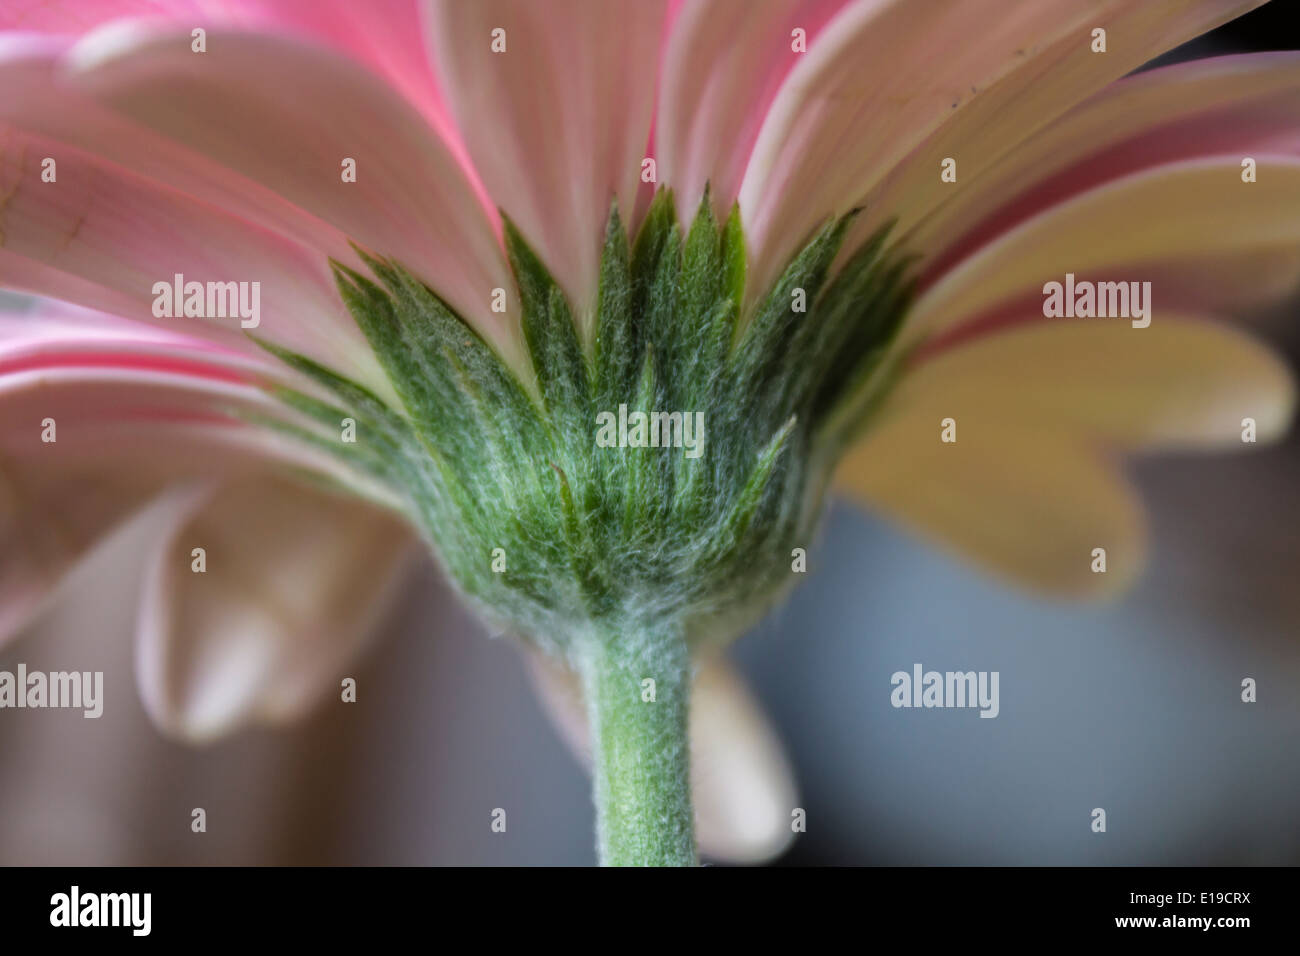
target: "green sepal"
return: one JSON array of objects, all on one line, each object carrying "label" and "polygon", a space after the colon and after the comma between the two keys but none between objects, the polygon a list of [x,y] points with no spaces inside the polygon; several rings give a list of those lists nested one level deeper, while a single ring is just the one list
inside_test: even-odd
[{"label": "green sepal", "polygon": [[[746,289],[746,242],[738,207],[720,224],[706,193],[686,233],[678,226],[672,194],[662,189],[651,202],[635,239],[629,242],[618,208],[610,206],[596,295],[589,341],[578,330],[575,308],[513,223],[505,219],[504,241],[519,297],[519,315],[537,390],[526,387],[464,318],[396,262],[355,248],[370,276],[341,263],[330,263],[341,295],[394,386],[401,409],[302,356],[271,350],[335,397],[332,405],[300,392],[279,392],[283,400],[324,425],[348,411],[367,438],[366,446],[334,450],[399,490],[453,579],[491,621],[559,653],[572,653],[576,634],[613,631],[648,614],[694,633],[692,620],[742,613],[769,600],[789,581],[789,550],[810,543],[829,471],[865,412],[876,406],[897,366],[884,364],[912,293],[908,261],[896,254],[884,228],[833,271],[854,213],[828,221],[814,233],[762,296]],[[687,447],[601,447],[598,422],[617,417],[622,406],[630,421],[637,413],[660,414],[679,440],[701,412],[706,426],[689,456]],[[496,550],[505,555],[506,571],[492,570]],[[805,311],[793,309],[795,288],[801,290]],[[329,448],[324,432],[305,439]]]},{"label": "green sepal", "polygon": [[640,354],[640,328],[635,320],[634,305],[635,294],[631,266],[631,252],[624,225],[614,201],[607,222],[600,270],[597,332],[593,345],[594,349],[592,378],[594,403],[597,408],[615,407],[619,400],[631,392],[640,370],[637,359]]},{"label": "green sepal", "polygon": [[585,362],[574,317],[559,286],[510,220],[503,215],[505,246],[520,292],[523,332],[534,367],[541,372],[539,383],[546,409],[552,418],[570,421],[588,409],[588,388]]}]

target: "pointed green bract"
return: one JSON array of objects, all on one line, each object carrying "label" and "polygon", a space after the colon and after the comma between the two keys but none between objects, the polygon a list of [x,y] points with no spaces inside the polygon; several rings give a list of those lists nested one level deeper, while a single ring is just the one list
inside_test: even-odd
[{"label": "pointed green bract", "polygon": [[395,490],[458,586],[492,622],[574,662],[582,658],[583,635],[633,633],[650,620],[693,641],[715,637],[713,621],[752,616],[791,583],[790,551],[809,545],[829,470],[891,370],[880,367],[912,296],[907,261],[894,254],[884,228],[831,273],[853,214],[829,221],[814,234],[763,296],[747,296],[745,237],[737,207],[720,224],[706,194],[687,230],[678,225],[670,192],[658,193],[631,242],[617,206],[608,217],[590,340],[584,342],[566,297],[540,258],[508,219],[503,232],[537,390],[521,384],[472,326],[396,262],[356,248],[367,273],[331,263],[341,296],[391,380],[402,407],[390,408],[378,396],[305,358],[267,347],[334,397],[333,402],[282,389],[279,396],[323,428],[298,437],[330,448],[330,427],[346,414],[357,421],[358,441],[331,449]]},{"label": "pointed green bract", "polygon": [[600,271],[597,329],[592,365],[596,406],[603,408],[612,407],[631,390],[640,370],[638,360],[641,350],[638,324],[633,318],[635,307],[630,248],[616,202],[612,206],[607,224]]}]

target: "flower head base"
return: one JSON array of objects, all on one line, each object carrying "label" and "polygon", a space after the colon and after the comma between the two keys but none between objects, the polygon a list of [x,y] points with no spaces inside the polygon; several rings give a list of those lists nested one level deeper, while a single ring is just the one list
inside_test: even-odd
[{"label": "flower head base", "polygon": [[[620,631],[630,622],[670,621],[694,641],[725,632],[765,609],[790,579],[791,551],[809,543],[833,466],[862,416],[842,414],[870,393],[910,295],[903,259],[887,253],[884,229],[833,277],[830,271],[852,215],[828,223],[811,238],[748,317],[743,317],[745,244],[738,211],[720,226],[706,197],[686,234],[675,220],[671,195],[663,191],[630,245],[616,207],[608,217],[592,341],[585,343],[558,284],[507,220],[506,243],[521,299],[524,332],[536,382],[523,383],[439,297],[394,262],[362,253],[378,282],[336,263],[341,294],[385,368],[404,407],[393,409],[372,393],[299,355],[276,353],[334,393],[338,406],[289,390],[280,395],[334,430],[345,417],[358,424],[355,444],[313,436],[397,489],[457,583],[490,621],[568,657],[579,634]],[[611,441],[617,419],[623,441]],[[629,413],[637,425],[627,441]]]}]

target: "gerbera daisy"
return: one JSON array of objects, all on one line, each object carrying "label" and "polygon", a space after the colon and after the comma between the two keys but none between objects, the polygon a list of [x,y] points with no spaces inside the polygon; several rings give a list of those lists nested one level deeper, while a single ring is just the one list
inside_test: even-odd
[{"label": "gerbera daisy", "polygon": [[[293,0],[0,1],[0,285],[66,302],[0,324],[0,401],[4,405],[0,636],[15,632],[98,535],[159,494],[174,514],[144,587],[138,670],[145,704],[164,728],[204,738],[246,717],[293,715],[339,679],[419,538],[482,617],[579,681],[591,732],[601,860],[612,864],[695,862],[687,723],[693,668],[764,613],[803,571],[831,483],[1009,579],[1060,594],[1108,593],[1134,576],[1143,556],[1141,511],[1109,454],[1160,447],[1250,447],[1285,430],[1294,397],[1289,372],[1264,346],[1213,318],[1291,288],[1300,272],[1300,57],[1290,54],[1222,58],[1125,76],[1157,55],[1255,6],[1257,0],[818,0],[299,2]],[[770,845],[790,814],[778,798],[766,807],[753,845]],[[767,737],[738,735],[777,770]],[[1043,299],[1051,288],[1071,302],[1058,317]]]}]

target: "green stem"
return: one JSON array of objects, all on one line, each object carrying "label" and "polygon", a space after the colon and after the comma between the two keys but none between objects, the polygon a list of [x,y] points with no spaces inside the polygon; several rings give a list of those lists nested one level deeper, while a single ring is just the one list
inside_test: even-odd
[{"label": "green stem", "polygon": [[691,866],[697,863],[689,777],[688,702],[691,681],[689,652],[678,628],[652,627],[648,629],[596,634],[585,651],[581,666],[592,736],[598,848],[602,866]]}]

